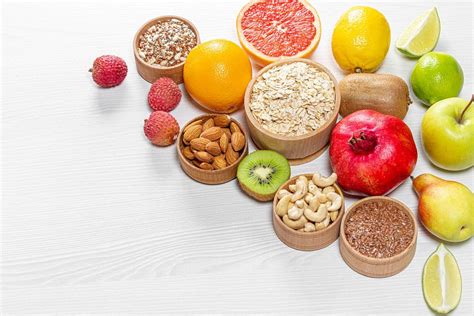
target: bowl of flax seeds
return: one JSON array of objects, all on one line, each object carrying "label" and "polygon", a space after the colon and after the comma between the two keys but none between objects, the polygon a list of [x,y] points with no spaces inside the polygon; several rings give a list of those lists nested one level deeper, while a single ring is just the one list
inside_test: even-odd
[{"label": "bowl of flax seeds", "polygon": [[351,206],[342,219],[340,234],[340,251],[344,260],[352,269],[361,274],[372,277],[386,277],[399,273],[410,263],[416,250],[417,227],[415,218],[411,210],[403,203],[395,199],[383,196],[367,197],[356,202]]}]

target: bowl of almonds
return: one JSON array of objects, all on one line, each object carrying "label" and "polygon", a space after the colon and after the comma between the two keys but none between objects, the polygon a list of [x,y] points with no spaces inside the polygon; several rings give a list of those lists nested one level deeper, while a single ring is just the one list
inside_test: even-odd
[{"label": "bowl of almonds", "polygon": [[318,173],[312,174],[305,174],[294,177],[290,179],[280,187],[275,196],[273,202],[273,224],[274,230],[279,239],[288,246],[300,250],[317,250],[326,247],[335,241],[339,236],[340,225],[345,209],[343,193],[336,183],[337,175],[334,173],[327,177],[325,177]]},{"label": "bowl of almonds", "polygon": [[244,100],[245,114],[251,137],[258,148],[274,150],[284,155],[293,165],[303,163],[313,159],[323,152],[329,141],[331,132],[336,123],[340,105],[340,93],[335,78],[325,66],[308,59],[290,58],[275,62],[265,67],[252,79],[247,88]]},{"label": "bowl of almonds", "polygon": [[227,182],[235,178],[236,176],[238,164],[248,152],[248,142],[244,131],[239,123],[228,115],[224,114],[206,114],[198,117],[188,122],[178,135],[177,150],[180,164],[185,173],[193,179],[199,182],[207,184],[219,184]]},{"label": "bowl of almonds", "polygon": [[176,16],[160,16],[149,21],[142,26],[137,32],[133,41],[133,46],[135,59],[137,70],[142,77],[148,82],[153,83],[158,79],[165,76],[171,78],[178,84],[183,83],[183,69],[185,60],[191,49],[200,43],[200,39],[199,34],[195,26],[189,20]]}]

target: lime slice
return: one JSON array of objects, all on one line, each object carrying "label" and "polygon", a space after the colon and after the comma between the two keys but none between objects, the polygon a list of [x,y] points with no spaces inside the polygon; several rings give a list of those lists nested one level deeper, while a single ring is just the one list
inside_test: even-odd
[{"label": "lime slice", "polygon": [[460,302],[462,289],[462,284],[460,271],[454,256],[452,254],[443,244],[440,244],[435,252],[430,255],[424,266],[422,279],[423,293],[426,302],[431,309],[438,313],[446,314],[455,309]]},{"label": "lime slice", "polygon": [[399,37],[396,43],[396,48],[403,54],[409,57],[420,57],[434,49],[438,41],[440,33],[440,21],[436,7],[433,8],[416,18]]}]

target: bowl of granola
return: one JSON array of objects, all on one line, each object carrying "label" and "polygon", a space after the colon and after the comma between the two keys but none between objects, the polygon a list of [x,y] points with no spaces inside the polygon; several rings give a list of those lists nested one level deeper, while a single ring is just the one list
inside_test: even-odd
[{"label": "bowl of granola", "polygon": [[275,62],[265,67],[252,79],[247,88],[244,101],[245,114],[252,140],[258,148],[274,150],[284,155],[293,165],[306,162],[316,158],[324,151],[329,141],[331,132],[336,123],[340,105],[340,93],[335,78],[325,66],[308,59],[290,58]]},{"label": "bowl of granola", "polygon": [[178,84],[183,83],[183,67],[187,56],[192,49],[200,43],[200,39],[199,34],[195,26],[189,20],[176,16],[160,16],[145,23],[136,33],[133,42],[133,47],[136,65],[138,73],[147,81],[153,83],[161,77],[168,77],[174,80]]}]

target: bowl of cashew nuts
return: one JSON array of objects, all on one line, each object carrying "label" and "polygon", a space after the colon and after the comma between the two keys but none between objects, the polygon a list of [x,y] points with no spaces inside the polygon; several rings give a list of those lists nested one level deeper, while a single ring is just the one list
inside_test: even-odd
[{"label": "bowl of cashew nuts", "polygon": [[305,174],[293,177],[281,186],[275,195],[273,203],[273,210],[272,214],[274,230],[279,239],[289,247],[300,250],[317,250],[326,247],[335,241],[339,236],[340,227],[345,208],[344,201],[344,197],[342,191],[336,183],[337,175],[334,173],[327,177],[325,177],[318,173],[312,174]]}]

